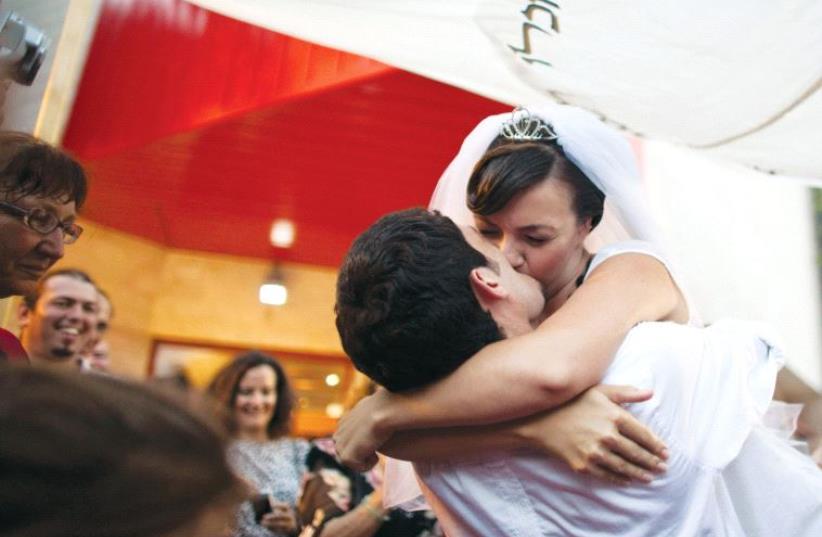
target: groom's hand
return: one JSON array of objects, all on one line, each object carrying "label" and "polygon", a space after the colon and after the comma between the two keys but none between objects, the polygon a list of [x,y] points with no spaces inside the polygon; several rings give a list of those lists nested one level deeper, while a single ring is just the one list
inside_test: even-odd
[{"label": "groom's hand", "polygon": [[357,471],[365,471],[373,467],[378,461],[376,451],[391,437],[391,432],[381,418],[385,414],[390,398],[389,392],[381,388],[376,393],[363,399],[352,408],[340,421],[334,436],[337,454],[343,464]]}]

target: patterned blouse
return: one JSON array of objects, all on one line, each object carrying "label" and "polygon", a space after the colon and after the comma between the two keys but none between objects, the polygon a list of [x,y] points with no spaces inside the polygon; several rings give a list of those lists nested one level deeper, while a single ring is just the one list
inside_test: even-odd
[{"label": "patterned blouse", "polygon": [[[303,475],[306,471],[305,461],[309,448],[308,442],[302,439],[288,438],[281,438],[266,442],[259,442],[244,440],[237,440],[228,448],[228,457],[233,469],[261,494],[270,494],[274,500],[286,502],[295,507]],[[283,534],[273,533],[255,522],[253,510],[250,500],[242,503],[238,516],[238,523],[235,537],[284,537]]]}]

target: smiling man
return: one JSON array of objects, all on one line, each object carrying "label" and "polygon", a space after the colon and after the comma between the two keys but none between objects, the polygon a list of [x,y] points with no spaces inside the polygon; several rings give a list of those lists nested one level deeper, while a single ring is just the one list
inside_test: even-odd
[{"label": "smiling man", "polygon": [[90,278],[82,271],[69,269],[52,272],[47,275],[38,286],[36,293],[26,296],[19,309],[18,321],[21,327],[21,341],[32,362],[69,369],[78,368],[80,353],[87,345],[93,334],[93,326],[97,319],[97,291]]}]

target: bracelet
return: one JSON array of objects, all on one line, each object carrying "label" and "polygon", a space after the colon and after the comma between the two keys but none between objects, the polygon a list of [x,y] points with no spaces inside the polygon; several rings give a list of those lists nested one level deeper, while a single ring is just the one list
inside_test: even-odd
[{"label": "bracelet", "polygon": [[368,496],[363,499],[361,504],[368,513],[377,521],[381,523],[385,520],[385,514],[379,510],[371,506],[368,501],[369,497]]}]

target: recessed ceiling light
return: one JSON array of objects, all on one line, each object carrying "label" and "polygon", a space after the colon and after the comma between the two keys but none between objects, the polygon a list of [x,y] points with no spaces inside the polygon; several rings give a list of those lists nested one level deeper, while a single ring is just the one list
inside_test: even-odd
[{"label": "recessed ceiling light", "polygon": [[273,246],[281,248],[288,248],[293,245],[295,238],[295,225],[291,220],[282,218],[284,219],[276,219],[272,224],[270,231],[270,241]]},{"label": "recessed ceiling light", "polygon": [[332,374],[328,374],[325,378],[325,384],[331,387],[332,387],[336,386],[340,384],[341,379],[339,375],[335,373],[330,373]]},{"label": "recessed ceiling light", "polygon": [[284,284],[267,282],[262,284],[259,289],[259,300],[262,304],[279,306],[286,305],[288,298],[288,291]]},{"label": "recessed ceiling light", "polygon": [[344,412],[344,408],[342,404],[338,403],[331,403],[326,406],[326,415],[331,418],[336,419],[341,417]]}]

